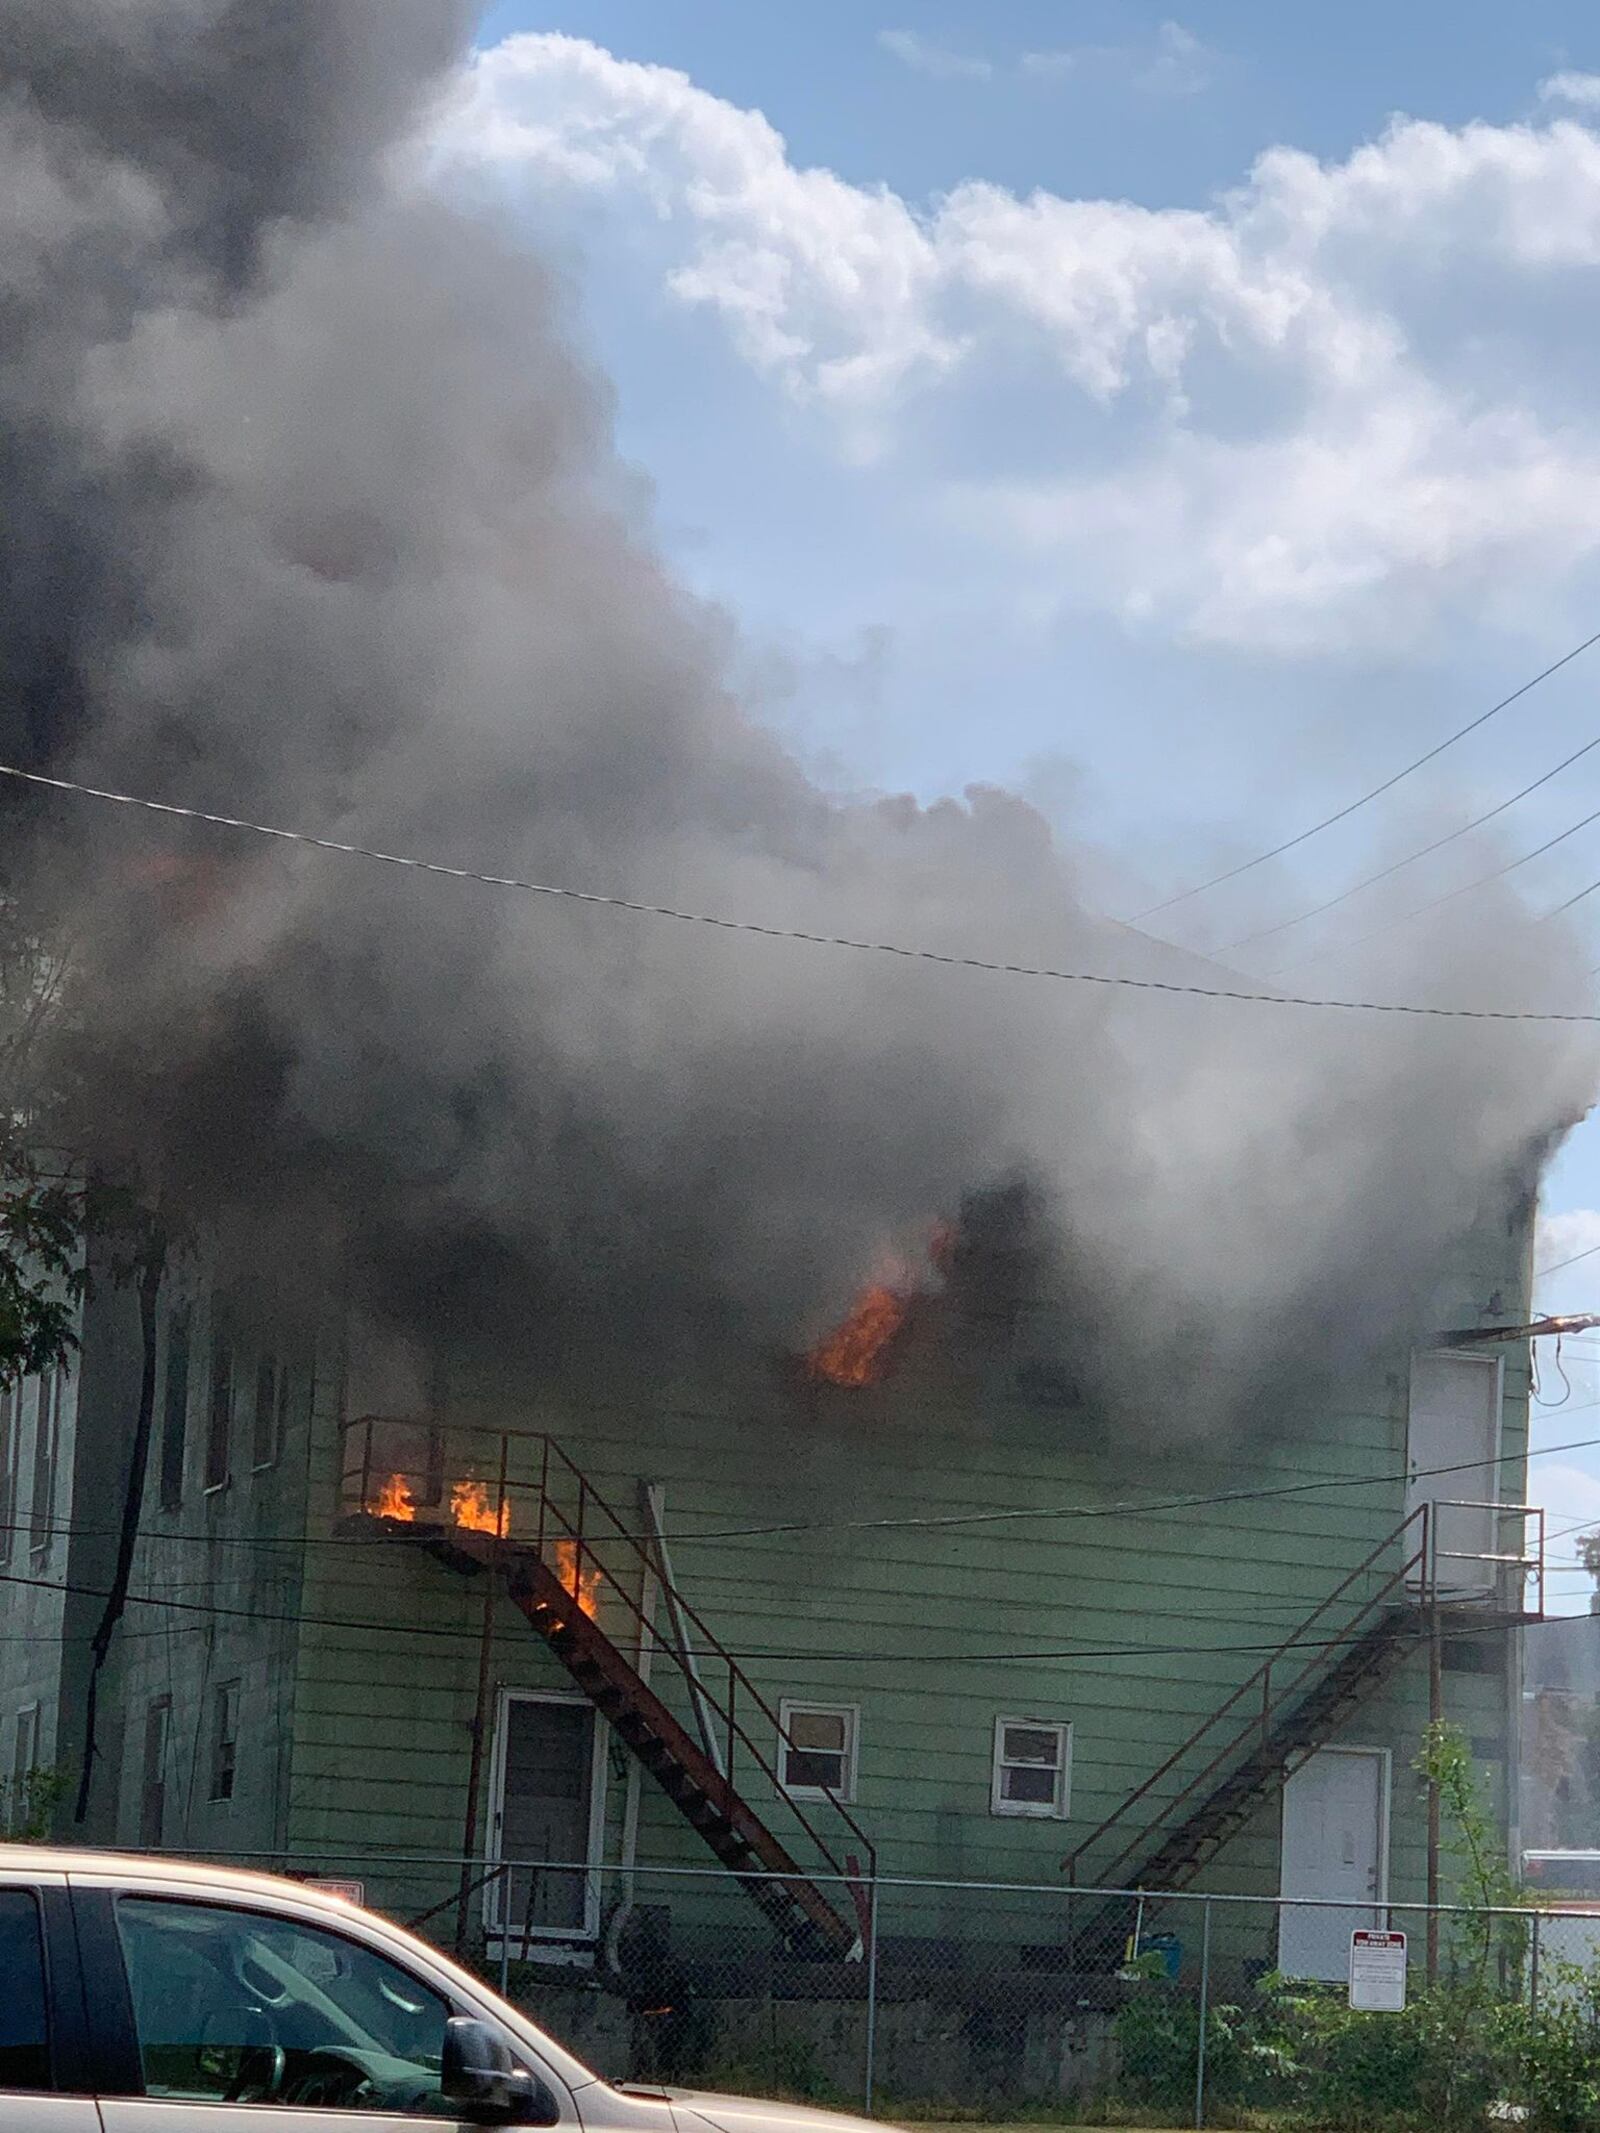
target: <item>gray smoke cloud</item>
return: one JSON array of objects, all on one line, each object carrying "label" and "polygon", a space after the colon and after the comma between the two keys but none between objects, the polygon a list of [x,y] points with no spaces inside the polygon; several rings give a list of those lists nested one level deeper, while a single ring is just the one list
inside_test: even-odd
[{"label": "gray smoke cloud", "polygon": [[[472,7],[448,0],[2,0],[0,38],[0,739],[8,761],[363,844],[784,926],[919,943],[943,952],[1213,983],[1215,972],[1084,910],[1069,853],[1021,798],[984,788],[943,804],[841,801],[819,790],[732,694],[730,626],[675,585],[652,550],[646,498],[611,446],[607,389],[580,357],[561,291],[510,235],[429,195],[394,153],[425,120],[470,35]],[[1527,1193],[1544,1147],[1587,1104],[1594,1060],[1582,1034],[1548,1027],[1428,1022],[1122,993],[783,944],[477,888],[65,802],[6,801],[10,878],[53,900],[80,953],[93,1136],[198,1214],[241,1210],[290,1257],[326,1214],[372,1297],[416,1324],[476,1305],[564,1335],[713,1355],[727,1331],[780,1348],[811,1339],[889,1247],[914,1252],[940,1216],[1027,1243],[1020,1286],[1045,1305],[1076,1383],[1165,1429],[1255,1413],[1467,1300],[1449,1256],[1462,1234]],[[1583,1001],[1582,959],[1555,927],[1529,927],[1508,894],[1408,933],[1407,963],[1339,973],[1388,997],[1563,1010]],[[978,1283],[973,1245],[952,1280]]]}]

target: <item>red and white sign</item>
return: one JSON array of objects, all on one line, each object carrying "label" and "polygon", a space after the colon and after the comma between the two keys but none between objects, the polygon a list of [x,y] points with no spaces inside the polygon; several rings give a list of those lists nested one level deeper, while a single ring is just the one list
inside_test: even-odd
[{"label": "red and white sign", "polygon": [[365,1889],[364,1882],[357,1880],[308,1878],[303,1885],[313,1891],[342,1899],[358,1907],[365,1907]]},{"label": "red and white sign", "polygon": [[1407,1968],[1407,1945],[1405,1933],[1358,1930],[1352,1933],[1349,1969],[1349,2003],[1353,2010],[1374,2012],[1402,2012],[1406,2004]]}]

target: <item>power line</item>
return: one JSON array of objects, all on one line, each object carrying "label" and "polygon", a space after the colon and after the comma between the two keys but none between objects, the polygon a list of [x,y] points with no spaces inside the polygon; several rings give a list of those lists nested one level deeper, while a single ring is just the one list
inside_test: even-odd
[{"label": "power line", "polygon": [[1596,1244],[1565,1259],[1534,1269],[1535,1281],[1600,1253],[1600,1244]]},{"label": "power line", "polygon": [[[1118,1516],[1133,1518],[1247,1502],[1271,1501],[1317,1491],[1389,1486],[1600,1448],[1600,1437],[1498,1454],[1494,1457],[1370,1475],[1321,1477],[1303,1481],[1145,1501],[1129,1498],[1104,1506],[1061,1505],[862,1521],[819,1521],[749,1528],[674,1531],[672,1546],[770,1535],[927,1527],[934,1529],[1029,1519],[1096,1519]],[[144,1529],[138,1534],[141,1541],[180,1541],[194,1545],[307,1550],[387,1545],[388,1535],[230,1535],[207,1532]],[[67,1521],[46,1528],[52,1539],[104,1539],[117,1537],[118,1528],[78,1525]],[[0,1523],[0,1535],[33,1532],[30,1522]],[[620,1533],[608,1537],[618,1541],[647,1542],[652,1535]],[[511,1482],[507,1494],[534,1488],[536,1484]],[[1578,1412],[1600,1405],[1597,1399],[1569,1411]]]},{"label": "power line", "polygon": [[[1475,818],[1296,915],[1251,932],[1225,944],[1217,953],[1225,954],[1259,940],[1270,938],[1325,913],[1492,821],[1600,746],[1598,735],[1522,789]],[[1598,810],[1511,866],[1527,863],[1596,819]],[[1500,878],[1497,874],[1484,877],[1485,882]]]},{"label": "power line", "polygon": [[1014,1522],[1029,1519],[1094,1519],[1149,1516],[1169,1512],[1285,1498],[1322,1490],[1396,1484],[1517,1464],[1527,1460],[1587,1450],[1600,1446],[1600,1437],[1497,1454],[1494,1458],[1457,1462],[1436,1467],[1353,1477],[1334,1477],[1260,1488],[1168,1498],[1151,1503],[1129,1500],[1103,1506],[1071,1505],[846,1521],[800,1521],[754,1527],[692,1531],[680,1528],[673,1533],[672,1547],[709,1542],[829,1531],[846,1532],[947,1528]]},{"label": "power line", "polygon": [[1289,964],[1278,966],[1267,974],[1269,979],[1291,969],[1302,968],[1364,945],[1460,897],[1502,879],[1545,854],[1600,819],[1600,810],[1595,810],[1542,844],[1486,874],[1452,888],[1387,920],[1381,925],[1364,934],[1335,942]]},{"label": "power line", "polygon": [[1600,1014],[1438,1006],[1424,1003],[1327,998],[1232,988],[998,960],[852,936],[785,927],[510,876],[492,874],[78,783],[0,763],[0,775],[52,790],[268,838],[345,857],[359,858],[454,880],[762,938],[876,954],[954,968],[1151,993],[1249,1003],[1453,1020],[1540,1024],[1600,1024]]},{"label": "power line", "polygon": [[[939,1664],[1017,1662],[1070,1659],[1119,1659],[1142,1657],[1251,1656],[1293,1651],[1309,1653],[1344,1648],[1370,1630],[1324,1638],[1253,1644],[1133,1644],[951,1653],[779,1649],[767,1647],[730,1651],[732,1659],[798,1663],[934,1663]],[[480,1637],[480,1625],[409,1625],[388,1620],[282,1613],[131,1592],[127,1603],[216,1618],[263,1622],[289,1622],[308,1627],[343,1629],[415,1639]],[[0,1584],[94,1599],[107,1597],[104,1589],[0,1572]],[[1481,1627],[1442,1632],[1446,1639],[1482,1636],[1490,1632]],[[1411,1629],[1394,1633],[1409,1636]]]},{"label": "power line", "polygon": [[1458,743],[1594,646],[1600,639],[1599,630],[1454,733],[1360,797],[1278,845],[1133,915],[1134,924],[1189,900],[1239,876],[1295,848],[1325,830],[1345,820]]},{"label": "power line", "polygon": [[1557,917],[1576,906],[1600,889],[1600,879],[1597,879],[1563,902],[1541,916],[1546,919]]}]

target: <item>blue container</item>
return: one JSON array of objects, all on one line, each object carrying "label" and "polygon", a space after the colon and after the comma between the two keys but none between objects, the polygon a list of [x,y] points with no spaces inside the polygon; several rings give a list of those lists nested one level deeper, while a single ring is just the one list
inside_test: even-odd
[{"label": "blue container", "polygon": [[1162,1974],[1168,1981],[1177,1981],[1181,1971],[1183,1952],[1181,1941],[1172,1933],[1154,1933],[1139,1936],[1136,1951],[1139,1958],[1159,1958]]}]

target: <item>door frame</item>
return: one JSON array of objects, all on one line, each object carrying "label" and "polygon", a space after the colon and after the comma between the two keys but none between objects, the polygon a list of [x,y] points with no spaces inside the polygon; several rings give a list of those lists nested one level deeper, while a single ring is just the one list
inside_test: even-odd
[{"label": "door frame", "polygon": [[[1501,1474],[1504,1457],[1505,1403],[1505,1357],[1501,1354],[1473,1354],[1470,1350],[1433,1347],[1413,1351],[1408,1369],[1405,1456],[1406,1476],[1404,1502],[1407,1516],[1423,1502],[1451,1501],[1447,1496],[1413,1495],[1411,1422],[1417,1363],[1425,1357],[1445,1356],[1493,1371],[1493,1402],[1491,1444],[1485,1464],[1492,1479],[1487,1501],[1500,1502]],[[1451,1586],[1440,1570],[1438,1558],[1438,1518],[1430,1519],[1429,1548],[1435,1558],[1431,1567],[1434,1585],[1443,1596],[1470,1596],[1495,1589],[1500,1567],[1486,1561],[1483,1580]],[[1496,1513],[1486,1511],[1490,1552],[1498,1548],[1500,1523]],[[1434,1478],[1442,1484],[1458,1479],[1466,1487],[1470,1479],[1442,1474]],[[1463,1579],[1472,1566],[1465,1560],[1452,1566]]]},{"label": "door frame", "polygon": [[[497,1690],[494,1744],[490,1765],[488,1813],[489,1837],[484,1864],[497,1864],[501,1860],[505,1773],[511,1707],[519,1702],[583,1708],[592,1718],[591,1763],[588,1793],[588,1829],[583,1922],[580,1927],[530,1926],[525,1930],[530,1959],[538,1959],[537,1948],[596,1941],[600,1929],[600,1868],[604,1855],[608,1727],[588,1697],[578,1690],[532,1689],[503,1685]],[[524,1931],[511,1929],[503,1903],[504,1883],[498,1876],[485,1888],[484,1925],[491,1947],[497,1950],[502,1939],[511,1939],[516,1950],[524,1945]]]},{"label": "door frame", "polygon": [[[1389,1898],[1393,1749],[1386,1747],[1348,1743],[1318,1745],[1287,1777],[1280,1791],[1277,1955],[1281,1966],[1283,1931],[1287,1913],[1284,1902],[1284,1873],[1287,1856],[1289,1790],[1295,1776],[1320,1755],[1363,1756],[1377,1760],[1379,1775],[1377,1830],[1377,1886],[1369,1908],[1387,1923],[1390,1917]],[[1354,1903],[1340,1908],[1365,1909],[1367,1905]]]}]

